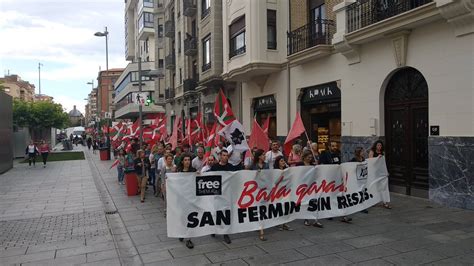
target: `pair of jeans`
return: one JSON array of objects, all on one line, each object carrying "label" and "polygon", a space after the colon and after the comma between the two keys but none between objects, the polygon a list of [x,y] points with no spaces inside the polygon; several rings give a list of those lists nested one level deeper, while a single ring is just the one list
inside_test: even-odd
[{"label": "pair of jeans", "polygon": [[47,152],[43,152],[45,153],[41,153],[43,161],[43,164],[46,165],[47,160],[49,153]]},{"label": "pair of jeans", "polygon": [[156,191],[155,185],[156,179],[156,175],[155,168],[150,168],[149,173],[149,184],[153,186],[154,190],[155,193]]},{"label": "pair of jeans", "polygon": [[125,176],[123,166],[119,165],[117,166],[118,176],[118,182],[123,182],[124,180],[124,174]]},{"label": "pair of jeans", "polygon": [[32,162],[34,166],[36,162],[36,153],[28,153],[28,156],[29,166],[31,166]]}]

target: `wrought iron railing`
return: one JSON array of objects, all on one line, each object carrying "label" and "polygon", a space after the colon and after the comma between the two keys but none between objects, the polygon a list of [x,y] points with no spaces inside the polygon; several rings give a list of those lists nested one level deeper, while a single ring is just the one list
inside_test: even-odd
[{"label": "wrought iron railing", "polygon": [[197,52],[197,39],[194,37],[187,37],[184,41],[184,54],[188,56],[194,56]]},{"label": "wrought iron railing", "polygon": [[174,38],[175,32],[175,28],[174,21],[170,20],[169,20],[165,22],[165,30],[164,28],[165,33],[164,33],[166,37],[173,38]]},{"label": "wrought iron railing", "polygon": [[173,52],[171,53],[165,57],[165,68],[168,69],[174,69],[175,67],[175,53]]},{"label": "wrought iron railing", "polygon": [[210,10],[210,7],[207,8],[202,10],[201,17],[202,19],[206,17],[210,12],[211,8]]},{"label": "wrought iron railing", "polygon": [[288,43],[288,56],[293,54],[315,46],[325,44],[331,44],[331,40],[335,30],[335,25],[334,21],[326,19],[318,19],[301,27],[297,29],[287,33]]},{"label": "wrought iron railing", "polygon": [[190,79],[185,79],[183,82],[183,91],[184,93],[194,91],[197,86],[197,82],[196,79],[192,78],[188,78]]},{"label": "wrought iron railing", "polygon": [[433,1],[431,0],[359,0],[347,7],[347,32],[349,33],[386,19],[400,14],[421,6]]},{"label": "wrought iron railing", "polygon": [[196,0],[183,0],[183,15],[186,16],[191,17],[195,15],[197,10]]},{"label": "wrought iron railing", "polygon": [[231,58],[237,55],[238,55],[242,54],[246,52],[246,45],[243,46],[237,49],[233,50],[232,49],[229,53],[229,58]]},{"label": "wrought iron railing", "polygon": [[169,88],[165,89],[165,98],[166,100],[173,99],[175,96],[175,89],[173,88]]}]

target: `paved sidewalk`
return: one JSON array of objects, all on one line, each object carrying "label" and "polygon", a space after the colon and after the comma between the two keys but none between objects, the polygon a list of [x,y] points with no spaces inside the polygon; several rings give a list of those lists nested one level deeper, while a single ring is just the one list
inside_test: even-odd
[{"label": "paved sidewalk", "polygon": [[119,263],[118,258],[103,208],[87,160],[52,162],[45,168],[38,162],[35,167],[30,167],[26,164],[15,164],[13,169],[0,176],[0,265],[49,265],[54,264],[61,265],[84,264],[89,265],[100,264],[104,261]]},{"label": "paved sidewalk", "polygon": [[178,240],[168,238],[166,234],[166,220],[163,216],[163,200],[153,197],[151,188],[147,193],[146,202],[141,204],[138,196],[126,197],[123,185],[117,184],[116,169],[109,169],[112,161],[99,161],[98,155],[85,150],[87,160],[50,163],[44,170],[39,164],[35,169],[19,163],[10,171],[0,176],[0,265],[74,265],[78,264],[97,265],[248,265],[275,264],[302,265],[341,265],[345,264],[388,265],[393,264],[474,265],[474,212],[437,206],[425,200],[397,195],[392,195],[393,210],[388,210],[378,207],[371,208],[368,214],[359,213],[352,216],[354,220],[352,224],[345,224],[335,220],[323,220],[324,229],[303,226],[301,221],[292,222],[293,232],[281,232],[274,229],[266,230],[268,241],[261,242],[255,232],[232,235],[232,245],[225,244],[221,238],[203,237],[193,239],[196,248],[189,250]]},{"label": "paved sidewalk", "polygon": [[168,238],[166,232],[166,220],[163,216],[163,200],[153,197],[151,188],[147,193],[145,203],[140,203],[139,196],[127,197],[123,186],[117,183],[116,168],[109,170],[110,162],[102,162],[95,159],[95,163],[111,195],[124,226],[118,234],[129,236],[138,253],[140,259],[135,261],[149,265],[250,265],[273,264],[304,265],[336,265],[349,264],[382,265],[399,264],[474,265],[474,212],[440,207],[425,200],[397,195],[392,195],[393,210],[388,210],[378,207],[371,208],[368,214],[359,213],[352,216],[354,220],[352,224],[341,223],[337,220],[323,220],[324,229],[303,226],[301,221],[292,222],[293,232],[281,232],[275,229],[266,230],[267,241],[263,242],[258,239],[256,232],[244,233],[231,236],[233,242],[229,245],[224,243],[221,238],[203,237],[193,239],[196,248],[190,250],[177,240]]}]

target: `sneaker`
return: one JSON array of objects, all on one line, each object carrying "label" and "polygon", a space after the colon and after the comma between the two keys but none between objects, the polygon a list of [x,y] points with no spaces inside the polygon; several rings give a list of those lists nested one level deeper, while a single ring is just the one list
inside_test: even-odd
[{"label": "sneaker", "polygon": [[224,242],[228,244],[231,244],[231,240],[229,236],[228,235],[224,235]]},{"label": "sneaker", "polygon": [[324,227],[323,224],[322,224],[318,221],[316,221],[313,225],[314,227],[323,228]]},{"label": "sneaker", "polygon": [[192,241],[190,240],[192,239],[188,239],[185,244],[187,248],[192,249],[194,248],[194,245]]}]

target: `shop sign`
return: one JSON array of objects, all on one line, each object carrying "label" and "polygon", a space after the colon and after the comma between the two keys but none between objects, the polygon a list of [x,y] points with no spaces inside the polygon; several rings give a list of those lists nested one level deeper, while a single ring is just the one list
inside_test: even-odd
[{"label": "shop sign", "polygon": [[337,87],[337,83],[335,82],[330,82],[332,83],[328,83],[311,87],[305,89],[303,95],[302,102],[306,103],[317,102],[322,102],[328,100],[336,99],[340,99],[341,95],[340,89]]},{"label": "shop sign", "polygon": [[254,110],[257,111],[263,110],[274,109],[276,108],[276,101],[273,94],[268,96],[266,96],[254,99]]}]

